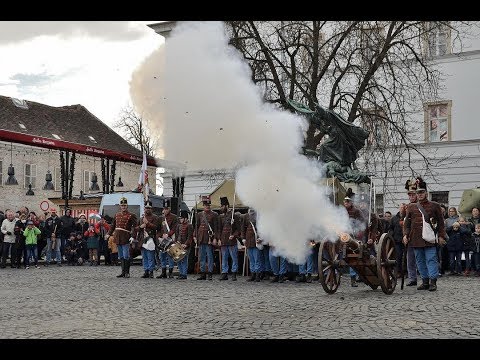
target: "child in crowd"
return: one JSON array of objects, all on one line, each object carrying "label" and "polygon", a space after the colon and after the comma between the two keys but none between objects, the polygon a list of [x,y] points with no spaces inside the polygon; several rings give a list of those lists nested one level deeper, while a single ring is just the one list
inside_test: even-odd
[{"label": "child in crowd", "polygon": [[94,224],[90,224],[90,225],[87,231],[85,231],[84,235],[87,240],[87,246],[89,254],[89,260],[90,266],[97,265],[98,258],[98,254],[99,240],[98,235],[95,230]]}]

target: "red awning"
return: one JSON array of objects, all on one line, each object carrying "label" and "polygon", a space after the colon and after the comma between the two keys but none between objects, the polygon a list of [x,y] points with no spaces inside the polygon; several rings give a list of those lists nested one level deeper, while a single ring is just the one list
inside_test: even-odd
[{"label": "red awning", "polygon": [[[120,161],[141,164],[143,159],[139,156],[134,155],[127,153],[80,144],[73,143],[61,140],[52,139],[0,129],[0,140],[11,142],[24,144],[38,147],[72,151],[95,157],[114,159]],[[147,162],[149,166],[156,166],[156,162],[154,158],[150,157],[147,157]]]}]

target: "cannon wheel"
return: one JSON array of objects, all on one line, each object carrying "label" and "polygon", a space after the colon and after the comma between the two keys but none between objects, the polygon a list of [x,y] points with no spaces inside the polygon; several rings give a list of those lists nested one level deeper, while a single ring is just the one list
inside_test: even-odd
[{"label": "cannon wheel", "polygon": [[388,233],[384,233],[380,238],[378,247],[377,260],[377,274],[380,281],[380,285],[384,293],[389,295],[392,294],[396,286],[397,282],[395,271],[395,260],[396,260],[394,239]]},{"label": "cannon wheel", "polygon": [[319,250],[319,259],[318,263],[319,267],[319,279],[323,288],[327,293],[332,294],[336,292],[340,284],[341,273],[339,267],[338,263],[339,253],[337,252],[337,248],[336,243],[326,240],[321,242]]}]

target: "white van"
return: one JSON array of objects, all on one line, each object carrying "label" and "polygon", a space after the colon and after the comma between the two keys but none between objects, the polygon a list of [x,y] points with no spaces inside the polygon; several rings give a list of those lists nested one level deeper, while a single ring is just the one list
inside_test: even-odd
[{"label": "white van", "polygon": [[[103,195],[99,209],[99,214],[108,218],[113,219],[116,213],[120,210],[119,206],[120,198],[125,197],[128,203],[128,210],[136,215],[138,220],[144,213],[144,198],[143,193],[133,192],[119,192]],[[162,214],[164,199],[170,199],[173,203],[175,198],[156,195],[149,195],[149,199],[152,203],[152,212],[156,215],[161,216]],[[182,201],[179,210],[185,210],[190,211],[186,203]],[[172,208],[172,213],[176,214],[178,210]]]}]

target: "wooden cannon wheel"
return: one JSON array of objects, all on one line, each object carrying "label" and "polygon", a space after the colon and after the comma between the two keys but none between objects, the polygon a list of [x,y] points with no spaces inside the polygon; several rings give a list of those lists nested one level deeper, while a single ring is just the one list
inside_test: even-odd
[{"label": "wooden cannon wheel", "polygon": [[395,246],[394,239],[388,233],[384,233],[380,238],[378,246],[377,259],[377,275],[380,281],[380,285],[384,293],[389,295],[393,293],[397,283],[396,272],[395,270],[396,266],[396,261]]},{"label": "wooden cannon wheel", "polygon": [[323,288],[327,293],[331,294],[335,293],[339,286],[340,282],[341,275],[339,263],[339,252],[337,251],[338,247],[335,243],[327,240],[323,240],[320,245],[318,258],[319,274],[319,279],[321,284]]}]

